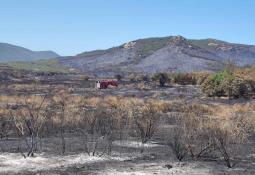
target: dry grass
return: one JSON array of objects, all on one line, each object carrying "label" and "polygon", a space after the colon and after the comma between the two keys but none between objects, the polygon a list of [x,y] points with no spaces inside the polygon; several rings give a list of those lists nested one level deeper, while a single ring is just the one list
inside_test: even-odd
[{"label": "dry grass", "polygon": [[238,76],[245,78],[243,79],[255,81],[255,75],[254,77],[255,73],[255,66],[251,67],[243,68],[236,68],[235,70],[235,74],[240,75]]}]

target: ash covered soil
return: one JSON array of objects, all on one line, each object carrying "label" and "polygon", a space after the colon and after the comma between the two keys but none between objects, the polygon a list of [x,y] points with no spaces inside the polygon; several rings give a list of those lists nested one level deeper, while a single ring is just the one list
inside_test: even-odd
[{"label": "ash covered soil", "polygon": [[[14,175],[19,174],[30,175],[34,174],[47,175],[59,174],[60,175],[80,175],[84,174],[115,175],[156,175],[154,174],[163,175],[173,174],[180,175],[206,175],[223,174],[235,175],[242,174],[253,175],[255,172],[255,142],[252,138],[246,146],[249,152],[242,156],[242,159],[238,161],[239,163],[233,168],[227,168],[220,160],[214,161],[196,161],[188,160],[180,162],[177,161],[169,148],[155,141],[152,141],[144,145],[143,145],[138,141],[131,140],[127,141],[114,141],[114,151],[111,156],[89,156],[83,152],[69,150],[67,154],[63,156],[59,155],[57,150],[58,144],[55,145],[56,149],[51,153],[47,153],[43,152],[35,154],[35,156],[24,159],[22,155],[18,153],[0,153],[0,174],[12,174]],[[70,135],[68,141],[69,146],[82,138],[75,138]],[[75,148],[79,147],[82,151],[82,143]],[[143,153],[141,153],[141,149],[144,149]],[[56,138],[49,138],[54,139],[58,142]]]},{"label": "ash covered soil", "polygon": [[[40,145],[37,153],[32,157],[25,158],[15,150],[10,153],[1,151],[5,150],[15,149],[19,143],[19,138],[8,138],[8,140],[0,140],[0,174],[21,175],[30,175],[34,174],[43,175],[81,175],[85,174],[98,175],[172,175],[237,175],[251,175],[255,174],[255,137],[251,137],[245,146],[246,148],[236,165],[232,168],[227,168],[221,159],[203,160],[199,160],[195,161],[188,158],[181,162],[177,160],[171,150],[160,138],[164,134],[164,128],[173,127],[169,123],[162,121],[160,127],[162,132],[157,132],[148,143],[143,144],[136,138],[130,137],[125,141],[114,141],[113,144],[112,156],[102,155],[89,156],[85,151],[83,143],[81,142],[82,138],[70,133],[66,133],[67,147],[66,155],[60,155],[60,138],[54,137],[44,138],[43,145]],[[131,87],[130,84],[121,85],[117,88],[113,88],[102,90],[95,89],[93,86],[94,81],[90,81],[90,85],[77,84],[68,83],[68,88],[72,88],[73,95],[83,95],[88,97],[113,95],[114,96],[136,97],[146,99],[154,98],[163,100],[174,101],[198,102],[204,104],[228,104],[251,103],[255,103],[254,100],[239,99],[237,100],[229,100],[222,98],[207,98],[201,91],[199,87],[190,85],[182,86],[177,85],[163,88],[155,87],[149,88]],[[22,89],[13,89],[9,88],[7,93],[12,94],[18,93],[30,93],[39,94],[41,91],[30,91],[26,88]],[[2,94],[6,94],[6,90],[1,90]],[[0,105],[5,104],[2,101]]]}]

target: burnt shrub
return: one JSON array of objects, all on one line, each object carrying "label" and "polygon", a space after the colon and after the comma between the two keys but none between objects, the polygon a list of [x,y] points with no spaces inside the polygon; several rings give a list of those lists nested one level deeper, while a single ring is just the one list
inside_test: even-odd
[{"label": "burnt shrub", "polygon": [[121,81],[123,77],[122,75],[118,74],[116,76],[115,74],[115,79],[116,77],[117,81]]},{"label": "burnt shrub", "polygon": [[160,87],[164,87],[166,83],[170,82],[170,78],[168,74],[166,73],[158,73],[156,74],[151,78],[155,81],[159,81]]},{"label": "burnt shrub", "polygon": [[172,83],[183,85],[194,85],[196,84],[196,80],[194,76],[190,73],[175,73],[171,75]]}]

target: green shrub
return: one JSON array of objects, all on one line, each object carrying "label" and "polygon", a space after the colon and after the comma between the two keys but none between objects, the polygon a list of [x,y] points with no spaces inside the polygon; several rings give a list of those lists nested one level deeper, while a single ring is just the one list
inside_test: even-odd
[{"label": "green shrub", "polygon": [[252,88],[250,84],[246,81],[240,77],[237,76],[226,69],[224,71],[214,74],[208,77],[202,84],[202,90],[209,96],[223,96],[234,97],[236,98],[241,97],[247,94],[251,91]]}]

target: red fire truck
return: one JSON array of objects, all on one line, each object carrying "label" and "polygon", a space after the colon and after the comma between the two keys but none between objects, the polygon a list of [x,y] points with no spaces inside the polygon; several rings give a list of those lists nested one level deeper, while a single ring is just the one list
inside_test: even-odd
[{"label": "red fire truck", "polygon": [[101,89],[107,89],[109,85],[110,86],[118,87],[118,85],[117,81],[113,80],[99,80],[98,82],[97,80],[96,87],[96,88]]}]

